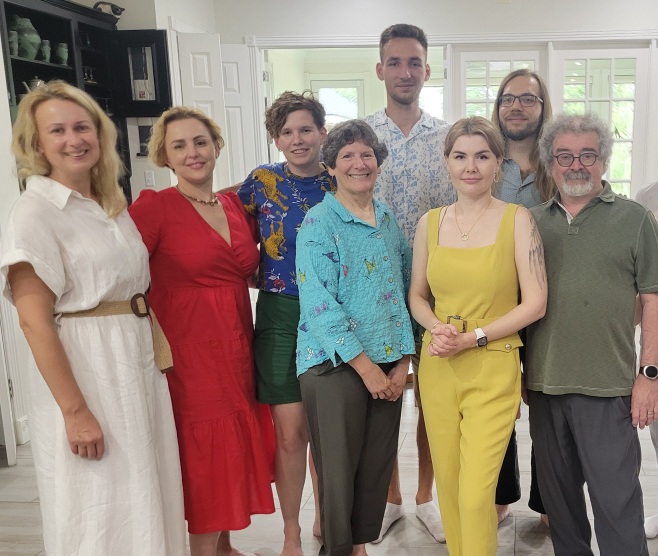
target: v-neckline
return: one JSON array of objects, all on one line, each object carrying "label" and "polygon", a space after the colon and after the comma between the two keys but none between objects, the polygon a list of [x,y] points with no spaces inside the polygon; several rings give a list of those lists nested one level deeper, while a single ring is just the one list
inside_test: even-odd
[{"label": "v-neckline", "polygon": [[210,224],[192,204],[192,202],[187,199],[177,191],[179,197],[188,205],[190,209],[203,223],[210,231],[226,244],[233,251],[231,227],[228,213],[222,200],[221,196],[214,193],[218,199],[226,218],[229,235],[229,239],[228,240]]}]

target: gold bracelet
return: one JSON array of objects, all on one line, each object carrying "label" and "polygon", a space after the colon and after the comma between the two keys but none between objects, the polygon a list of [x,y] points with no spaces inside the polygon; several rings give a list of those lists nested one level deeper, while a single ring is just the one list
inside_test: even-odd
[{"label": "gold bracelet", "polygon": [[438,325],[442,324],[441,321],[437,321],[430,329],[430,333],[432,333],[435,327]]}]

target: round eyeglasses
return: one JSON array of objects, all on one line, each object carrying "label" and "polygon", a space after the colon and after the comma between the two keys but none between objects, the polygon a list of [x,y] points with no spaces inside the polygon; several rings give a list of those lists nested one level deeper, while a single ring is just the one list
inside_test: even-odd
[{"label": "round eyeglasses", "polygon": [[568,167],[572,165],[574,160],[578,159],[581,165],[585,167],[590,167],[595,163],[599,156],[598,154],[587,152],[588,153],[583,153],[579,156],[575,156],[569,153],[562,153],[558,155],[552,155],[557,161],[560,166],[564,167]]},{"label": "round eyeglasses", "polygon": [[514,95],[510,94],[504,94],[500,96],[499,102],[500,106],[507,107],[512,107],[516,99],[518,99],[521,106],[524,107],[530,107],[534,106],[538,101],[543,104],[543,100],[535,95],[531,94]]}]

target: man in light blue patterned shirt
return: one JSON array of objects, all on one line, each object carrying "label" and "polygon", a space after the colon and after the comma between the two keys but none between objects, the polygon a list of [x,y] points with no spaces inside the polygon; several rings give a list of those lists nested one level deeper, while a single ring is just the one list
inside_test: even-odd
[{"label": "man in light blue patterned shirt", "polygon": [[[491,121],[498,126],[505,140],[506,150],[502,168],[502,176],[494,195],[501,200],[531,208],[545,202],[555,194],[554,180],[539,161],[539,139],[544,125],[552,119],[552,108],[546,85],[536,72],[523,68],[510,72],[499,85]],[[496,493],[496,507],[500,524],[510,514],[509,505],[521,499],[521,493],[516,434],[513,430],[500,472]],[[541,514],[542,522],[549,525],[537,485],[533,452],[531,461],[532,477],[528,507]],[[522,362],[524,359],[524,348],[520,351]]]},{"label": "man in light blue patterned shirt", "polygon": [[[380,38],[380,61],[375,68],[379,79],[385,83],[388,106],[365,119],[388,149],[389,155],[381,167],[381,173],[375,185],[374,197],[383,201],[391,209],[408,241],[412,246],[417,223],[421,216],[432,208],[449,205],[456,200],[456,193],[450,181],[444,158],[444,142],[451,125],[420,110],[419,97],[423,86],[430,76],[430,68],[427,62],[427,38],[423,30],[413,25],[397,24],[385,29]],[[414,380],[414,391],[419,414],[417,437],[419,464],[419,479],[416,497],[416,514],[437,542],[446,542],[437,505],[433,501],[432,491],[434,476],[417,384]],[[376,542],[380,542],[392,524],[404,516],[397,461],[396,460],[388,496],[388,501],[380,535]],[[418,367],[418,357],[412,357],[412,366],[416,375]]]}]

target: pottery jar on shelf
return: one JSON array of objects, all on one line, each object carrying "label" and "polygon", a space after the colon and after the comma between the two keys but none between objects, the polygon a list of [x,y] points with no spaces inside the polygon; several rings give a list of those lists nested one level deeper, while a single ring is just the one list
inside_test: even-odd
[{"label": "pottery jar on shelf", "polygon": [[31,60],[36,58],[41,43],[41,39],[37,31],[32,24],[29,18],[24,18],[14,15],[11,23],[9,27],[9,31],[16,31],[18,36],[18,56]]},{"label": "pottery jar on shelf", "polygon": [[53,62],[57,64],[63,65],[67,65],[68,61],[68,43],[57,43],[52,54],[53,54]]}]

